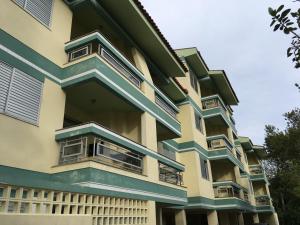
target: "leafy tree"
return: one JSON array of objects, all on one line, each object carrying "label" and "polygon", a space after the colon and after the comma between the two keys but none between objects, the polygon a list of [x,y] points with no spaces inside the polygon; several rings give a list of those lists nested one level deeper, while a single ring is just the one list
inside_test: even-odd
[{"label": "leafy tree", "polygon": [[271,184],[271,189],[274,205],[277,210],[280,221],[282,225],[300,225],[300,148],[300,109],[297,108],[283,115],[287,123],[286,129],[282,131],[271,125],[267,125],[265,131],[266,129],[265,145],[267,153],[267,158],[265,163],[267,175]]},{"label": "leafy tree", "polygon": [[[291,35],[292,40],[290,46],[287,50],[287,57],[292,57],[292,61],[294,62],[295,68],[300,68],[300,8],[296,11],[291,12],[293,11],[292,10],[288,8],[286,10],[284,5],[282,5],[275,9],[269,8],[269,13],[272,17],[272,21],[270,25],[272,27],[273,25],[273,31],[281,30],[282,31],[287,35]],[[295,85],[299,90],[300,92],[300,85],[296,83]],[[294,2],[300,2],[300,0],[294,0]]]},{"label": "leafy tree", "polygon": [[295,68],[300,68],[300,36],[299,32],[300,26],[300,8],[296,11],[292,12],[291,9],[284,9],[284,5],[282,5],[275,9],[269,8],[269,13],[272,17],[272,21],[270,25],[271,27],[274,26],[274,31],[280,30],[284,32],[284,33],[288,35],[292,35],[292,40],[291,45],[287,50],[287,56],[290,57],[292,56],[292,60],[295,64]]}]

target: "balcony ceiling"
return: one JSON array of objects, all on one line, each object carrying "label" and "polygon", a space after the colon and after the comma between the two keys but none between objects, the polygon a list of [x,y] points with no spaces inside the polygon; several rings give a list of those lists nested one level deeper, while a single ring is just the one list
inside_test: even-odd
[{"label": "balcony ceiling", "polygon": [[103,87],[98,83],[93,81],[85,83],[79,85],[73,86],[66,89],[67,102],[89,113],[114,112],[139,112],[140,110],[125,100],[118,96],[114,94],[108,89]]}]

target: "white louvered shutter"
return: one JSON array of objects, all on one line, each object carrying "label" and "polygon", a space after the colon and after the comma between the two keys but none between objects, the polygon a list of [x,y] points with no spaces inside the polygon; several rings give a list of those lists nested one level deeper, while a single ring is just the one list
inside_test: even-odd
[{"label": "white louvered shutter", "polygon": [[7,99],[10,83],[12,75],[13,69],[13,68],[9,66],[4,63],[0,62],[0,112],[4,112]]},{"label": "white louvered shutter", "polygon": [[33,16],[44,24],[48,26],[50,26],[51,20],[52,8],[53,4],[53,0],[15,0],[15,2],[27,11]]},{"label": "white louvered shutter", "polygon": [[15,68],[7,101],[6,113],[28,122],[35,124],[38,124],[41,98],[43,83],[40,81]]}]

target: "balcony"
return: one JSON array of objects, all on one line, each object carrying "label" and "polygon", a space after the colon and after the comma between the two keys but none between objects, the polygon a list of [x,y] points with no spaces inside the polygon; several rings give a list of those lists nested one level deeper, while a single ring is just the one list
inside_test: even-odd
[{"label": "balcony", "polygon": [[68,62],[71,62],[79,60],[84,57],[94,54],[96,54],[106,61],[107,63],[115,69],[125,78],[131,83],[138,88],[141,88],[141,83],[144,79],[142,74],[129,60],[108,41],[103,35],[97,31],[72,40],[66,44],[65,49],[68,55]]},{"label": "balcony", "polygon": [[241,194],[241,186],[232,181],[222,181],[220,182],[213,182],[213,186],[214,190],[215,198],[237,198],[242,199]]},{"label": "balcony", "polygon": [[159,180],[165,182],[176,185],[181,186],[183,186],[183,177],[181,171],[180,171],[176,169],[166,165],[162,163],[159,163]]},{"label": "balcony", "polygon": [[100,125],[94,122],[84,124],[80,124],[72,127],[62,129],[56,131],[56,140],[60,145],[60,152],[59,165],[63,165],[71,163],[79,163],[83,161],[95,161],[107,165],[119,168],[140,174],[143,173],[143,157],[148,156],[154,158],[163,163],[179,171],[184,171],[184,165],[181,164],[143,146]]},{"label": "balcony", "polygon": [[72,163],[76,163],[86,161],[93,161],[97,162],[122,169],[141,174],[143,173],[143,159],[144,155],[124,148],[113,143],[100,138],[95,136],[89,135],[91,136],[82,136],[78,138],[71,138],[66,140],[60,141],[60,152],[59,165],[63,165]]},{"label": "balcony", "polygon": [[[167,96],[151,83],[145,79],[144,75],[116,48],[99,32],[95,32],[85,35],[66,43],[65,50],[68,54],[68,58],[69,62],[65,65],[62,82],[62,86],[66,91],[81,88],[81,93],[86,94],[82,87],[87,88],[86,84],[95,83],[100,87],[107,90],[130,105],[141,111],[146,111],[156,118],[165,130],[162,131],[169,135],[170,139],[175,138],[181,135],[180,128],[180,124],[176,118],[178,110],[176,106]],[[141,87],[143,82],[152,87],[157,97],[154,103],[142,92]]]},{"label": "balcony", "polygon": [[202,98],[202,102],[203,108],[204,110],[216,108],[220,108],[224,114],[225,116],[226,114],[226,107],[225,105],[219,96],[220,95],[213,95],[211,96],[210,96]]},{"label": "balcony", "polygon": [[244,171],[244,166],[240,160],[234,155],[232,150],[233,146],[226,136],[224,135],[216,135],[214,136],[208,136],[207,139],[209,159],[212,160],[224,160],[224,159],[228,160],[232,163],[237,166],[243,171]]},{"label": "balcony", "polygon": [[230,151],[232,151],[232,145],[228,139],[225,135],[214,135],[216,136],[211,136],[207,137],[208,149],[211,150],[218,150],[226,148],[227,149]]},{"label": "balcony", "polygon": [[251,175],[260,175],[264,174],[263,169],[261,165],[249,165],[249,171]]},{"label": "balcony", "polygon": [[221,116],[224,121],[227,125],[231,127],[236,136],[237,136],[237,129],[236,131],[235,123],[232,117],[227,115],[227,110],[226,106],[223,101],[219,95],[210,95],[212,96],[203,97],[202,100],[204,118],[210,118],[216,116]]},{"label": "balcony", "polygon": [[177,111],[173,108],[175,107],[171,107],[170,104],[169,104],[162,98],[156,94],[155,99],[155,103],[159,106],[166,112],[170,115],[175,119],[176,119]]},{"label": "balcony", "polygon": [[255,198],[256,206],[258,207],[265,206],[269,206],[271,205],[271,201],[269,196],[265,195],[263,196],[256,196]]}]

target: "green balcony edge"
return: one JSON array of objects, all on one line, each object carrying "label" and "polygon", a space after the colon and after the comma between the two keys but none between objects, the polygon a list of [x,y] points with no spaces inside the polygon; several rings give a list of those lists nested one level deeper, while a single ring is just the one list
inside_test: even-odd
[{"label": "green balcony edge", "polygon": [[[127,95],[127,100],[129,101],[141,110],[148,112],[153,116],[161,123],[177,135],[181,136],[181,126],[179,122],[153,102],[152,102],[138,90],[118,74],[100,60],[94,58],[90,60],[88,64],[80,63],[82,64],[62,68],[24,44],[0,29],[0,59],[32,76],[33,77],[43,82],[46,78],[64,87],[71,83],[73,84],[77,81],[80,82],[88,79],[88,77],[75,79],[74,76],[86,72],[90,79],[94,79],[102,83],[103,79],[107,78],[102,76],[100,80],[99,74],[103,74],[103,70],[108,71],[109,76],[120,83],[124,84],[124,88],[121,85],[123,93],[119,87],[117,93],[123,95],[124,91],[129,87],[131,92],[130,96]],[[100,72],[95,69],[92,74],[91,71],[84,70],[88,67],[89,69],[94,68],[89,64],[93,61],[98,64],[98,68],[100,68]],[[139,104],[131,99],[139,99]],[[111,84],[106,80],[106,85]]]},{"label": "green balcony edge", "polygon": [[91,122],[86,124],[77,126],[56,131],[55,137],[56,141],[58,141],[69,138],[82,136],[91,134],[94,135],[99,136],[115,143],[124,147],[149,156],[158,160],[159,161],[164,163],[181,171],[184,171],[185,167],[181,164],[166,157],[154,151],[149,149],[144,146],[134,142],[105,128],[95,123]]},{"label": "green balcony edge", "polygon": [[235,165],[239,167],[241,170],[245,172],[245,169],[242,163],[233,155],[231,151],[226,148],[221,149],[217,150],[207,150],[200,145],[194,141],[185,142],[181,143],[178,143],[172,140],[167,140],[169,141],[164,141],[162,142],[172,148],[178,152],[182,152],[195,151],[199,153],[202,157],[208,160],[212,160],[227,159]]},{"label": "green balcony edge", "polygon": [[157,201],[159,202],[177,205],[183,205],[187,204],[186,191],[177,189],[138,179],[125,176],[93,168],[86,168],[51,174],[16,168],[3,166],[0,166],[0,184],[31,188],[51,190],[63,192],[71,192],[118,197]]},{"label": "green balcony edge", "polygon": [[230,126],[237,137],[237,131],[235,127],[231,122],[227,115],[225,115],[221,109],[219,108],[221,107],[217,107],[215,108],[207,109],[202,111],[203,113],[203,118],[206,119],[211,118],[216,116],[220,116],[227,125],[229,128]]},{"label": "green balcony edge", "polygon": [[141,71],[139,70],[125,57],[104,37],[98,32],[94,32],[87,35],[66,43],[65,47],[65,51],[71,51],[72,49],[80,47],[85,45],[90,42],[95,41],[99,42],[108,49],[111,53],[125,64],[128,68],[144,82],[146,82],[149,86],[153,88],[158,95],[164,100],[177,112],[179,112],[179,110],[177,106],[166,96],[154,85],[147,80],[145,78]]},{"label": "green balcony edge", "polygon": [[188,197],[188,204],[181,208],[190,209],[199,209],[197,208],[212,210],[219,210],[217,211],[226,210],[242,210],[248,212],[255,212],[259,213],[266,212],[275,212],[274,207],[270,206],[260,206],[260,207],[252,205],[248,202],[237,198],[212,199],[201,196],[197,196],[193,197]]}]

